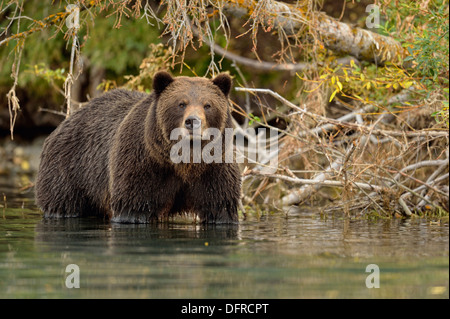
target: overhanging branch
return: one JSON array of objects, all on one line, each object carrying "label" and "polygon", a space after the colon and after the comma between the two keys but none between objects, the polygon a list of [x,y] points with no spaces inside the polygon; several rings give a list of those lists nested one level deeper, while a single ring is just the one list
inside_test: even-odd
[{"label": "overhanging branch", "polygon": [[[308,25],[311,31],[316,32],[325,47],[339,53],[351,55],[360,60],[375,62],[379,64],[383,64],[387,62],[391,62],[397,64],[408,54],[398,41],[390,37],[385,36],[340,22],[333,18],[321,12],[309,11],[305,8],[272,0],[226,0],[223,7],[231,14],[238,17],[247,16],[251,19],[257,19],[262,20],[268,25],[273,25],[274,28],[281,28],[286,34],[294,34],[306,25]],[[263,8],[264,15],[253,16],[254,11],[261,12],[261,8]]]}]

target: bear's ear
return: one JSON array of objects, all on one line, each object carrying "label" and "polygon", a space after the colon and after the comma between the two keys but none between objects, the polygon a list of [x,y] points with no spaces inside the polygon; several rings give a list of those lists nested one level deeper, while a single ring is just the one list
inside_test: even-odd
[{"label": "bear's ear", "polygon": [[223,92],[226,97],[228,97],[229,94],[231,89],[232,84],[232,80],[230,76],[229,75],[225,73],[220,73],[222,74],[217,75],[212,81],[215,85],[219,87],[219,89]]},{"label": "bear's ear", "polygon": [[168,72],[164,71],[159,71],[154,75],[153,80],[153,88],[154,92],[158,95],[165,90],[166,87],[174,81],[173,77]]}]

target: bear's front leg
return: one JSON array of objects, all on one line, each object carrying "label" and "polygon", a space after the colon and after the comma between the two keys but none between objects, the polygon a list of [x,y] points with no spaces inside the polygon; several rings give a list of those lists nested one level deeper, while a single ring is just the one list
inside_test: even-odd
[{"label": "bear's front leg", "polygon": [[192,194],[196,201],[195,209],[202,223],[225,224],[234,224],[238,223],[238,209],[240,201],[241,179],[238,167],[234,164],[217,164],[212,166],[203,174],[199,183],[194,186]]},{"label": "bear's front leg", "polygon": [[122,223],[150,223],[167,218],[172,208],[175,195],[178,190],[179,186],[174,179],[172,174],[143,161],[143,162],[132,165],[133,169],[128,169],[116,170],[111,176],[110,190],[111,198],[111,221]]},{"label": "bear's front leg", "polygon": [[160,220],[164,220],[168,218],[174,204],[174,199],[179,187],[171,178],[163,178],[153,173],[151,177],[143,174],[142,179],[138,178],[134,179],[128,177],[126,181],[119,182],[114,185],[111,195],[111,206],[112,212],[111,221],[123,223],[149,223],[156,222]]},{"label": "bear's front leg", "polygon": [[160,191],[154,191],[153,193],[140,196],[130,197],[120,200],[117,197],[111,201],[111,206],[112,210],[111,217],[111,222],[126,223],[152,223],[167,219],[171,211],[173,204],[172,194],[171,192],[164,192]]}]

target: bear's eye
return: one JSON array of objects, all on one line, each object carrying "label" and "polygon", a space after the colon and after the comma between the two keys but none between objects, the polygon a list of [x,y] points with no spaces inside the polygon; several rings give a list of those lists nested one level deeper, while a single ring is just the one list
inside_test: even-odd
[{"label": "bear's eye", "polygon": [[186,103],[183,102],[179,104],[179,107],[183,109],[186,108]]},{"label": "bear's eye", "polygon": [[204,109],[206,110],[212,107],[211,106],[210,104],[206,104],[205,106],[204,104]]}]

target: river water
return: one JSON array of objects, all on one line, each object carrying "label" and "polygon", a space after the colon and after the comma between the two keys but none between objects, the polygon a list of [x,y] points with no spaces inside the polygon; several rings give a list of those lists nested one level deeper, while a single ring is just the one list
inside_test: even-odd
[{"label": "river water", "polygon": [[[44,220],[33,199],[33,189],[18,190],[22,180],[33,179],[33,174],[23,175],[0,174],[0,298],[290,298],[449,298],[449,229],[448,218],[433,220],[423,218],[405,219],[352,219],[337,215],[323,219],[315,209],[291,211],[287,213],[263,213],[257,216],[251,214],[237,226],[201,226],[182,219],[156,225],[131,225],[115,224],[99,219],[76,219]],[[79,274],[79,288],[69,288],[74,274]],[[78,270],[74,272],[67,265],[76,265]],[[379,288],[367,288],[378,282]]]}]

